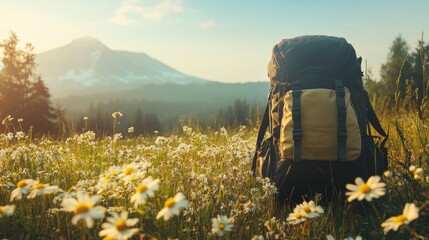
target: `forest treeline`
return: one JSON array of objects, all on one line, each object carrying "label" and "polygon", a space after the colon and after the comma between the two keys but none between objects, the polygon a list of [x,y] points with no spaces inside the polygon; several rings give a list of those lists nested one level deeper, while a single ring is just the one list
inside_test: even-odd
[{"label": "forest treeline", "polygon": [[[45,85],[43,79],[36,71],[36,64],[32,44],[27,44],[23,50],[18,47],[19,39],[15,33],[11,33],[9,37],[0,43],[2,50],[0,76],[0,117],[2,121],[1,131],[21,131],[30,132],[35,136],[46,134],[62,137],[69,136],[75,133],[89,130],[94,131],[99,135],[109,135],[114,131],[124,134],[145,135],[180,130],[182,125],[191,125],[206,129],[214,129],[222,127],[231,128],[243,125],[256,126],[265,105],[265,99],[269,84],[254,84],[234,96],[234,92],[247,85],[225,85],[220,87],[214,84],[182,86],[166,85],[163,92],[163,86],[158,85],[121,93],[117,96],[135,96],[135,99],[126,98],[115,100],[94,102],[90,104],[79,98],[63,98],[63,103],[54,107],[49,90]],[[380,79],[375,79],[369,70],[365,69],[365,85],[376,108],[380,110],[408,111],[417,112],[420,118],[427,117],[429,87],[428,80],[428,67],[429,46],[421,39],[412,50],[406,41],[399,35],[394,39],[385,63],[380,68]],[[120,123],[113,129],[115,119],[111,114],[120,111],[123,116],[116,120]],[[152,100],[137,98],[142,95],[152,96]],[[79,109],[69,110],[74,106],[79,106]],[[246,98],[243,92],[247,92],[250,97]],[[205,92],[198,90],[206,87]],[[100,100],[99,96],[93,98]]]}]

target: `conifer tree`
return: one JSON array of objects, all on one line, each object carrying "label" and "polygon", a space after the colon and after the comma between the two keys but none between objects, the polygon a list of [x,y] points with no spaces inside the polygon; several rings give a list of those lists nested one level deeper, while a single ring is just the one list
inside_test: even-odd
[{"label": "conifer tree", "polygon": [[36,64],[33,52],[33,46],[27,43],[23,51],[17,48],[19,40],[16,34],[12,32],[9,38],[0,43],[0,46],[3,50],[2,63],[3,67],[0,71],[0,119],[10,115],[16,119],[22,118],[24,120],[22,124],[24,130],[28,130],[30,126],[34,126],[33,132],[40,133],[54,133],[55,129],[53,123],[56,118],[53,107],[51,106],[49,90],[46,87],[40,75],[36,74],[35,69]]}]

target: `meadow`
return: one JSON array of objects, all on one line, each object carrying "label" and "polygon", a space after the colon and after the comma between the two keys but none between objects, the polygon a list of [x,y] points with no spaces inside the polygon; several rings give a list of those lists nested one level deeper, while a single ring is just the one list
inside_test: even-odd
[{"label": "meadow", "polygon": [[[320,196],[296,206],[281,206],[276,203],[276,187],[266,179],[255,178],[250,170],[257,130],[255,126],[241,127],[237,129],[201,130],[194,126],[186,126],[167,137],[157,133],[152,137],[134,137],[132,127],[126,134],[116,133],[110,136],[99,136],[88,129],[60,141],[48,138],[33,139],[30,132],[24,132],[20,127],[22,119],[4,118],[2,123],[6,130],[0,137],[0,239],[253,239],[429,239],[429,123],[410,112],[383,118],[383,125],[389,129],[389,169],[381,178],[365,185],[379,189],[371,198],[357,199],[337,198],[328,202],[320,201]],[[121,116],[120,112],[111,114],[115,121],[114,129]],[[365,189],[360,188],[360,194],[365,196]]]}]

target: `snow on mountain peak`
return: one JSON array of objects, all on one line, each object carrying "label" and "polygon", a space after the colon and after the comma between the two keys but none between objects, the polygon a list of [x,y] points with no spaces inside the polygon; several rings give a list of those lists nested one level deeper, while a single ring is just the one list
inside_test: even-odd
[{"label": "snow on mountain peak", "polygon": [[110,49],[100,41],[92,37],[85,37],[74,40],[66,45],[40,54],[35,57],[38,64],[38,70],[45,82],[51,93],[54,97],[115,90],[132,89],[148,83],[154,83],[158,84],[167,83],[178,83],[182,84],[193,83],[205,83],[207,81],[180,72],[153,58],[144,53],[138,53],[126,51],[118,51]]}]

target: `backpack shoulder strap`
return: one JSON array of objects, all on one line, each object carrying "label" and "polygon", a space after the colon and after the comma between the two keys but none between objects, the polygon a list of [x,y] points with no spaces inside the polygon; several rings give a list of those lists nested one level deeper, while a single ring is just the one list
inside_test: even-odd
[{"label": "backpack shoulder strap", "polygon": [[263,115],[259,130],[256,143],[256,149],[252,164],[252,171],[255,171],[256,167],[257,155],[258,149],[260,149],[261,145],[265,135],[267,129],[269,125],[269,111],[270,107],[269,106],[269,102],[268,102]]},{"label": "backpack shoulder strap", "polygon": [[367,103],[368,115],[368,120],[370,123],[379,134],[384,137],[387,137],[387,134],[382,127],[380,122],[371,104],[368,99]]}]

